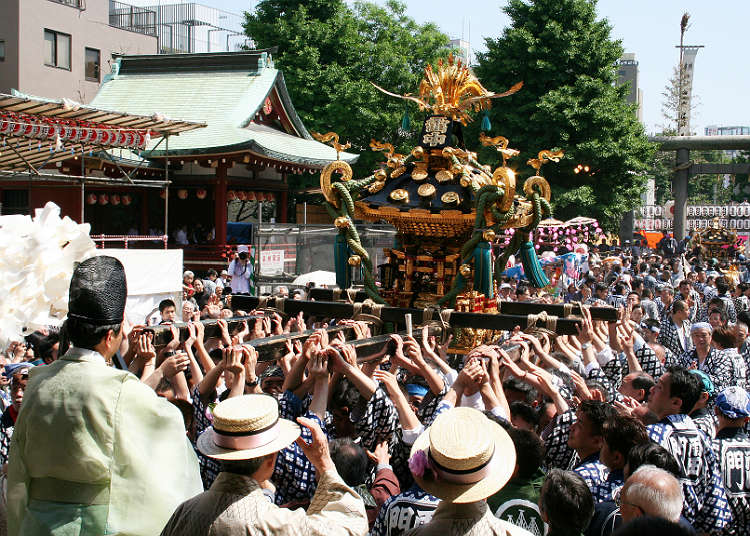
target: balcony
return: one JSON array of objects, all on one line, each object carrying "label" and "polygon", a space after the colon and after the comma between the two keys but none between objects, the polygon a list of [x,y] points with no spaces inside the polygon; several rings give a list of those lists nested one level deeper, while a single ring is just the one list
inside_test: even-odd
[{"label": "balcony", "polygon": [[[109,25],[118,28],[157,37],[157,12],[147,8],[134,6],[113,0],[109,1]],[[76,0],[64,0],[64,3]],[[79,3],[85,0],[78,0]]]},{"label": "balcony", "polygon": [[55,3],[61,4],[81,10],[86,10],[86,4],[85,0],[49,0]]}]

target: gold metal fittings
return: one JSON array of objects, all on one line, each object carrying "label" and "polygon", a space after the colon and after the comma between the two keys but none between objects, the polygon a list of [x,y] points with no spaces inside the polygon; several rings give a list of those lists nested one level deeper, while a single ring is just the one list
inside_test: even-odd
[{"label": "gold metal fittings", "polygon": [[426,184],[420,185],[417,191],[419,196],[427,198],[427,197],[431,197],[436,193],[436,189],[434,185],[428,183]]},{"label": "gold metal fittings", "polygon": [[403,189],[396,189],[390,193],[390,198],[395,201],[402,202],[409,202],[409,195],[407,190]]},{"label": "gold metal fittings", "polygon": [[454,191],[450,191],[445,193],[441,196],[441,201],[445,204],[458,204],[461,199],[458,193]]}]

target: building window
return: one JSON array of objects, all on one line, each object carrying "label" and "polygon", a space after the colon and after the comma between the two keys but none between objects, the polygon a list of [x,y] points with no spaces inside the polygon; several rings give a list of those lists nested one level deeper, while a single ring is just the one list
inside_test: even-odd
[{"label": "building window", "polygon": [[1,62],[5,61],[6,51],[6,47],[5,42],[4,40],[0,40],[0,62]]},{"label": "building window", "polygon": [[100,50],[86,47],[85,50],[85,77],[87,81],[100,82]]},{"label": "building window", "polygon": [[71,70],[71,36],[66,34],[46,29],[44,30],[45,60],[45,65]]},{"label": "building window", "polygon": [[2,199],[2,203],[0,203],[0,215],[5,215],[20,214],[24,215],[29,214],[29,190],[0,190],[0,199]]}]

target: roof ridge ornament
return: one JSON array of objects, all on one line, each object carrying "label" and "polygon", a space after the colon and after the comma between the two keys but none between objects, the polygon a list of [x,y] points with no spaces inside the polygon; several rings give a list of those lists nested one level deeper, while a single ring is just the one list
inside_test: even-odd
[{"label": "roof ridge ornament", "polygon": [[374,87],[385,94],[401,99],[414,102],[419,105],[420,110],[427,110],[437,115],[444,115],[450,117],[455,121],[459,121],[465,126],[473,120],[467,112],[472,111],[476,112],[491,108],[491,99],[506,97],[518,92],[523,87],[523,81],[519,82],[503,93],[494,93],[484,88],[470,68],[450,54],[445,62],[441,58],[438,62],[436,72],[429,63],[424,71],[424,77],[419,86],[419,97],[411,94],[400,95],[388,91],[373,83]]}]

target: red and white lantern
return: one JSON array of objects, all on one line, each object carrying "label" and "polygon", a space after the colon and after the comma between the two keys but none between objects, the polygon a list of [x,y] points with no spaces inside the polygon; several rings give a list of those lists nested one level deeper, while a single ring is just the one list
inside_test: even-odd
[{"label": "red and white lantern", "polygon": [[93,205],[97,203],[97,195],[92,193],[91,193],[87,195],[87,202],[89,205]]},{"label": "red and white lantern", "polygon": [[121,197],[121,202],[123,206],[128,206],[131,204],[132,200],[131,196],[126,194]]},{"label": "red and white lantern", "polygon": [[201,200],[205,199],[207,195],[207,191],[204,189],[198,189],[196,193],[196,197]]},{"label": "red and white lantern", "polygon": [[98,201],[99,205],[104,206],[108,205],[109,201],[109,196],[106,194],[100,194],[98,198]]},{"label": "red and white lantern", "polygon": [[181,189],[177,191],[177,195],[180,200],[186,200],[188,196],[188,191],[185,189]]},{"label": "red and white lantern", "polygon": [[115,194],[113,196],[112,194],[110,201],[113,206],[116,206],[120,205],[121,199],[119,195]]}]

